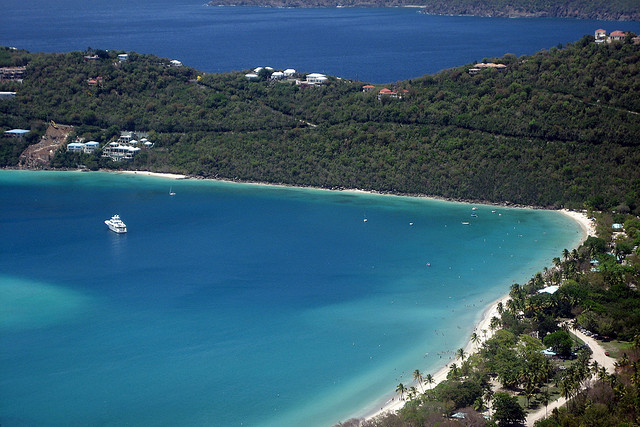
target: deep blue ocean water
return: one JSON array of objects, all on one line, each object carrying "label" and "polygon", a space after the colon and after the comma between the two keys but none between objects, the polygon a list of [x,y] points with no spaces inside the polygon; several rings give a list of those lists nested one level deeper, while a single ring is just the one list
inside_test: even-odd
[{"label": "deep blue ocean water", "polygon": [[[434,373],[468,338],[483,309],[516,282],[523,282],[580,239],[579,226],[558,212],[478,206],[473,219],[471,205],[413,198],[190,180],[177,181],[143,176],[103,173],[0,171],[0,367],[0,423],[4,426],[132,425],[273,426],[326,426],[371,409],[400,382],[409,383],[413,369]],[[122,236],[108,231],[103,221],[118,212],[130,229]]]},{"label": "deep blue ocean water", "polygon": [[412,8],[274,9],[270,8],[207,7],[204,0],[149,0],[145,1],[115,0],[106,2],[94,0],[3,0],[0,18],[0,45],[12,46],[37,52],[64,52],[91,48],[112,49],[148,53],[179,60],[204,72],[222,72],[251,69],[260,66],[271,66],[277,69],[294,68],[302,72],[319,72],[376,83],[384,83],[418,77],[422,75],[508,53],[519,55],[528,54],[576,40],[601,28],[610,31],[618,29],[640,33],[640,22],[615,22],[567,19],[527,19],[427,16]]}]

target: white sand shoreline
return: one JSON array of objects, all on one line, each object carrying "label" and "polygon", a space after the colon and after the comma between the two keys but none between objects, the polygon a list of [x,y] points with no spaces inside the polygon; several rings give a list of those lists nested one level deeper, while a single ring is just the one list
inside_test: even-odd
[{"label": "white sand shoreline", "polygon": [[[299,187],[291,185],[256,182],[238,182],[230,180],[206,178],[206,180],[253,185],[292,188],[305,188],[329,191],[339,191],[359,194],[386,195],[404,197],[416,197],[431,200],[470,204],[494,206],[501,206],[507,208],[542,209],[534,206],[504,205],[473,201],[461,201],[422,195],[401,195],[382,193],[354,188],[355,189],[332,189],[316,187]],[[481,339],[477,344],[469,340],[463,348],[465,353],[469,355],[478,351],[483,342],[492,336],[493,332],[489,327],[491,320],[494,316],[499,316],[497,307],[500,302],[504,305],[509,298],[509,293],[496,300],[485,309],[480,319],[473,329]],[[576,246],[582,244],[588,236],[595,236],[595,222],[588,218],[585,211],[576,211],[564,209],[556,211],[574,220],[581,228],[581,237]],[[386,394],[368,407],[377,408],[381,401],[385,402],[380,409],[371,410],[363,415],[356,415],[360,418],[371,419],[384,413],[401,409],[405,402],[397,398],[397,395]],[[186,175],[140,171],[117,171],[123,173],[172,179],[189,179]],[[430,387],[434,387],[445,379],[452,363],[457,360],[450,360],[433,375],[434,382]],[[487,331],[485,335],[482,331]]]},{"label": "white sand shoreline", "polygon": [[[483,313],[480,321],[475,326],[473,331],[477,333],[481,340],[476,344],[469,339],[464,348],[464,352],[468,355],[472,354],[478,351],[484,341],[492,336],[493,332],[489,326],[492,318],[495,316],[499,317],[498,308],[499,303],[505,304],[510,298],[508,292],[506,295],[498,299],[488,306]],[[586,212],[574,211],[564,209],[559,212],[575,221],[580,226],[582,233],[578,246],[584,242],[588,236],[595,236],[595,223],[587,216]],[[386,402],[380,409],[369,412],[360,417],[368,420],[388,412],[394,412],[402,408],[405,402],[392,395],[386,395]],[[452,363],[457,361],[451,360],[439,369],[433,377],[434,382],[430,387],[434,387],[445,379]],[[481,331],[486,331],[486,339],[483,332]]]},{"label": "white sand shoreline", "polygon": [[[136,175],[149,176],[176,180],[181,179],[187,179],[189,176],[179,174],[165,173],[152,172],[144,171],[136,171],[138,170],[132,171],[126,170],[124,171],[114,171],[117,173],[131,174]],[[114,172],[113,170],[108,172]]]}]

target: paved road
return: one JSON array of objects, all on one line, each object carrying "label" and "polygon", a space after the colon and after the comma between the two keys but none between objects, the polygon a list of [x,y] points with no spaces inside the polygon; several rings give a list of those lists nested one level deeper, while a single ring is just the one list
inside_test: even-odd
[{"label": "paved road", "polygon": [[[588,344],[592,351],[591,361],[596,360],[600,366],[604,366],[609,373],[613,373],[615,369],[614,362],[615,364],[615,359],[606,355],[604,349],[598,341],[588,336],[577,330],[573,330],[572,332],[587,344]],[[557,400],[550,403],[547,408],[543,407],[529,414],[526,421],[526,426],[533,426],[536,421],[545,418],[547,413],[551,413],[553,409],[562,406],[566,403],[566,399],[562,397]]]}]

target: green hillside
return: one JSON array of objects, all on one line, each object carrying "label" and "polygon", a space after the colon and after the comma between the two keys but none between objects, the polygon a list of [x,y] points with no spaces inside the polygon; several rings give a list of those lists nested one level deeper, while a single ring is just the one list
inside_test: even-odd
[{"label": "green hillside", "polygon": [[[369,92],[362,92],[364,83],[332,78],[323,86],[306,87],[263,79],[257,82],[248,81],[242,72],[206,75],[188,67],[169,67],[169,60],[130,52],[128,62],[118,63],[115,52],[98,51],[99,60],[84,61],[85,51],[62,54],[36,54],[6,49],[0,52],[0,65],[27,65],[24,83],[0,83],[0,91],[17,91],[16,99],[0,101],[0,128],[30,128],[41,135],[48,120],[76,126],[77,135],[105,144],[124,130],[148,131],[156,147],[142,152],[129,164],[74,154],[58,154],[53,165],[73,168],[79,163],[94,167],[141,169],[220,178],[334,188],[360,188],[388,192],[547,206],[576,206],[613,207],[624,203],[633,210],[640,191],[640,78],[640,47],[630,41],[597,45],[589,35],[575,44],[517,58],[511,54],[491,61],[507,65],[505,70],[487,69],[471,76],[471,64],[389,86],[403,98],[377,97],[382,85]],[[0,165],[17,165],[20,142],[3,137],[0,149]],[[89,86],[87,80],[103,77],[101,85]]]},{"label": "green hillside", "polygon": [[207,3],[211,6],[225,5],[230,6],[258,6],[281,7],[316,8],[327,7],[398,7],[415,6],[424,7],[423,12],[431,14],[450,15],[463,15],[505,17],[562,17],[586,19],[634,21],[640,19],[640,4],[635,0],[464,0],[213,0]]}]

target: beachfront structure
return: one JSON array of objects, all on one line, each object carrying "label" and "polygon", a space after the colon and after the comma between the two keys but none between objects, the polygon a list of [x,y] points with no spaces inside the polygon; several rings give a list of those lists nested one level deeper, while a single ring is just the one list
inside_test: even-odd
[{"label": "beachfront structure", "polygon": [[141,149],[137,147],[133,147],[129,145],[122,145],[117,142],[111,142],[103,149],[102,153],[102,157],[106,158],[110,158],[115,161],[127,160],[131,160]]},{"label": "beachfront structure", "polygon": [[538,290],[539,295],[540,294],[542,293],[553,294],[558,291],[559,287],[559,286],[554,285],[552,286],[548,286],[542,289]]},{"label": "beachfront structure", "polygon": [[84,146],[86,145],[80,142],[72,142],[74,143],[69,143],[67,146],[67,152],[75,152],[79,153],[80,152],[84,152]]},{"label": "beachfront structure", "polygon": [[90,141],[86,143],[85,142],[83,150],[84,152],[85,153],[90,154],[96,151],[99,147],[99,142],[95,141]]},{"label": "beachfront structure", "polygon": [[93,153],[99,147],[99,143],[95,141],[92,141],[85,143],[77,141],[67,144],[67,152],[85,153],[88,154]]}]

